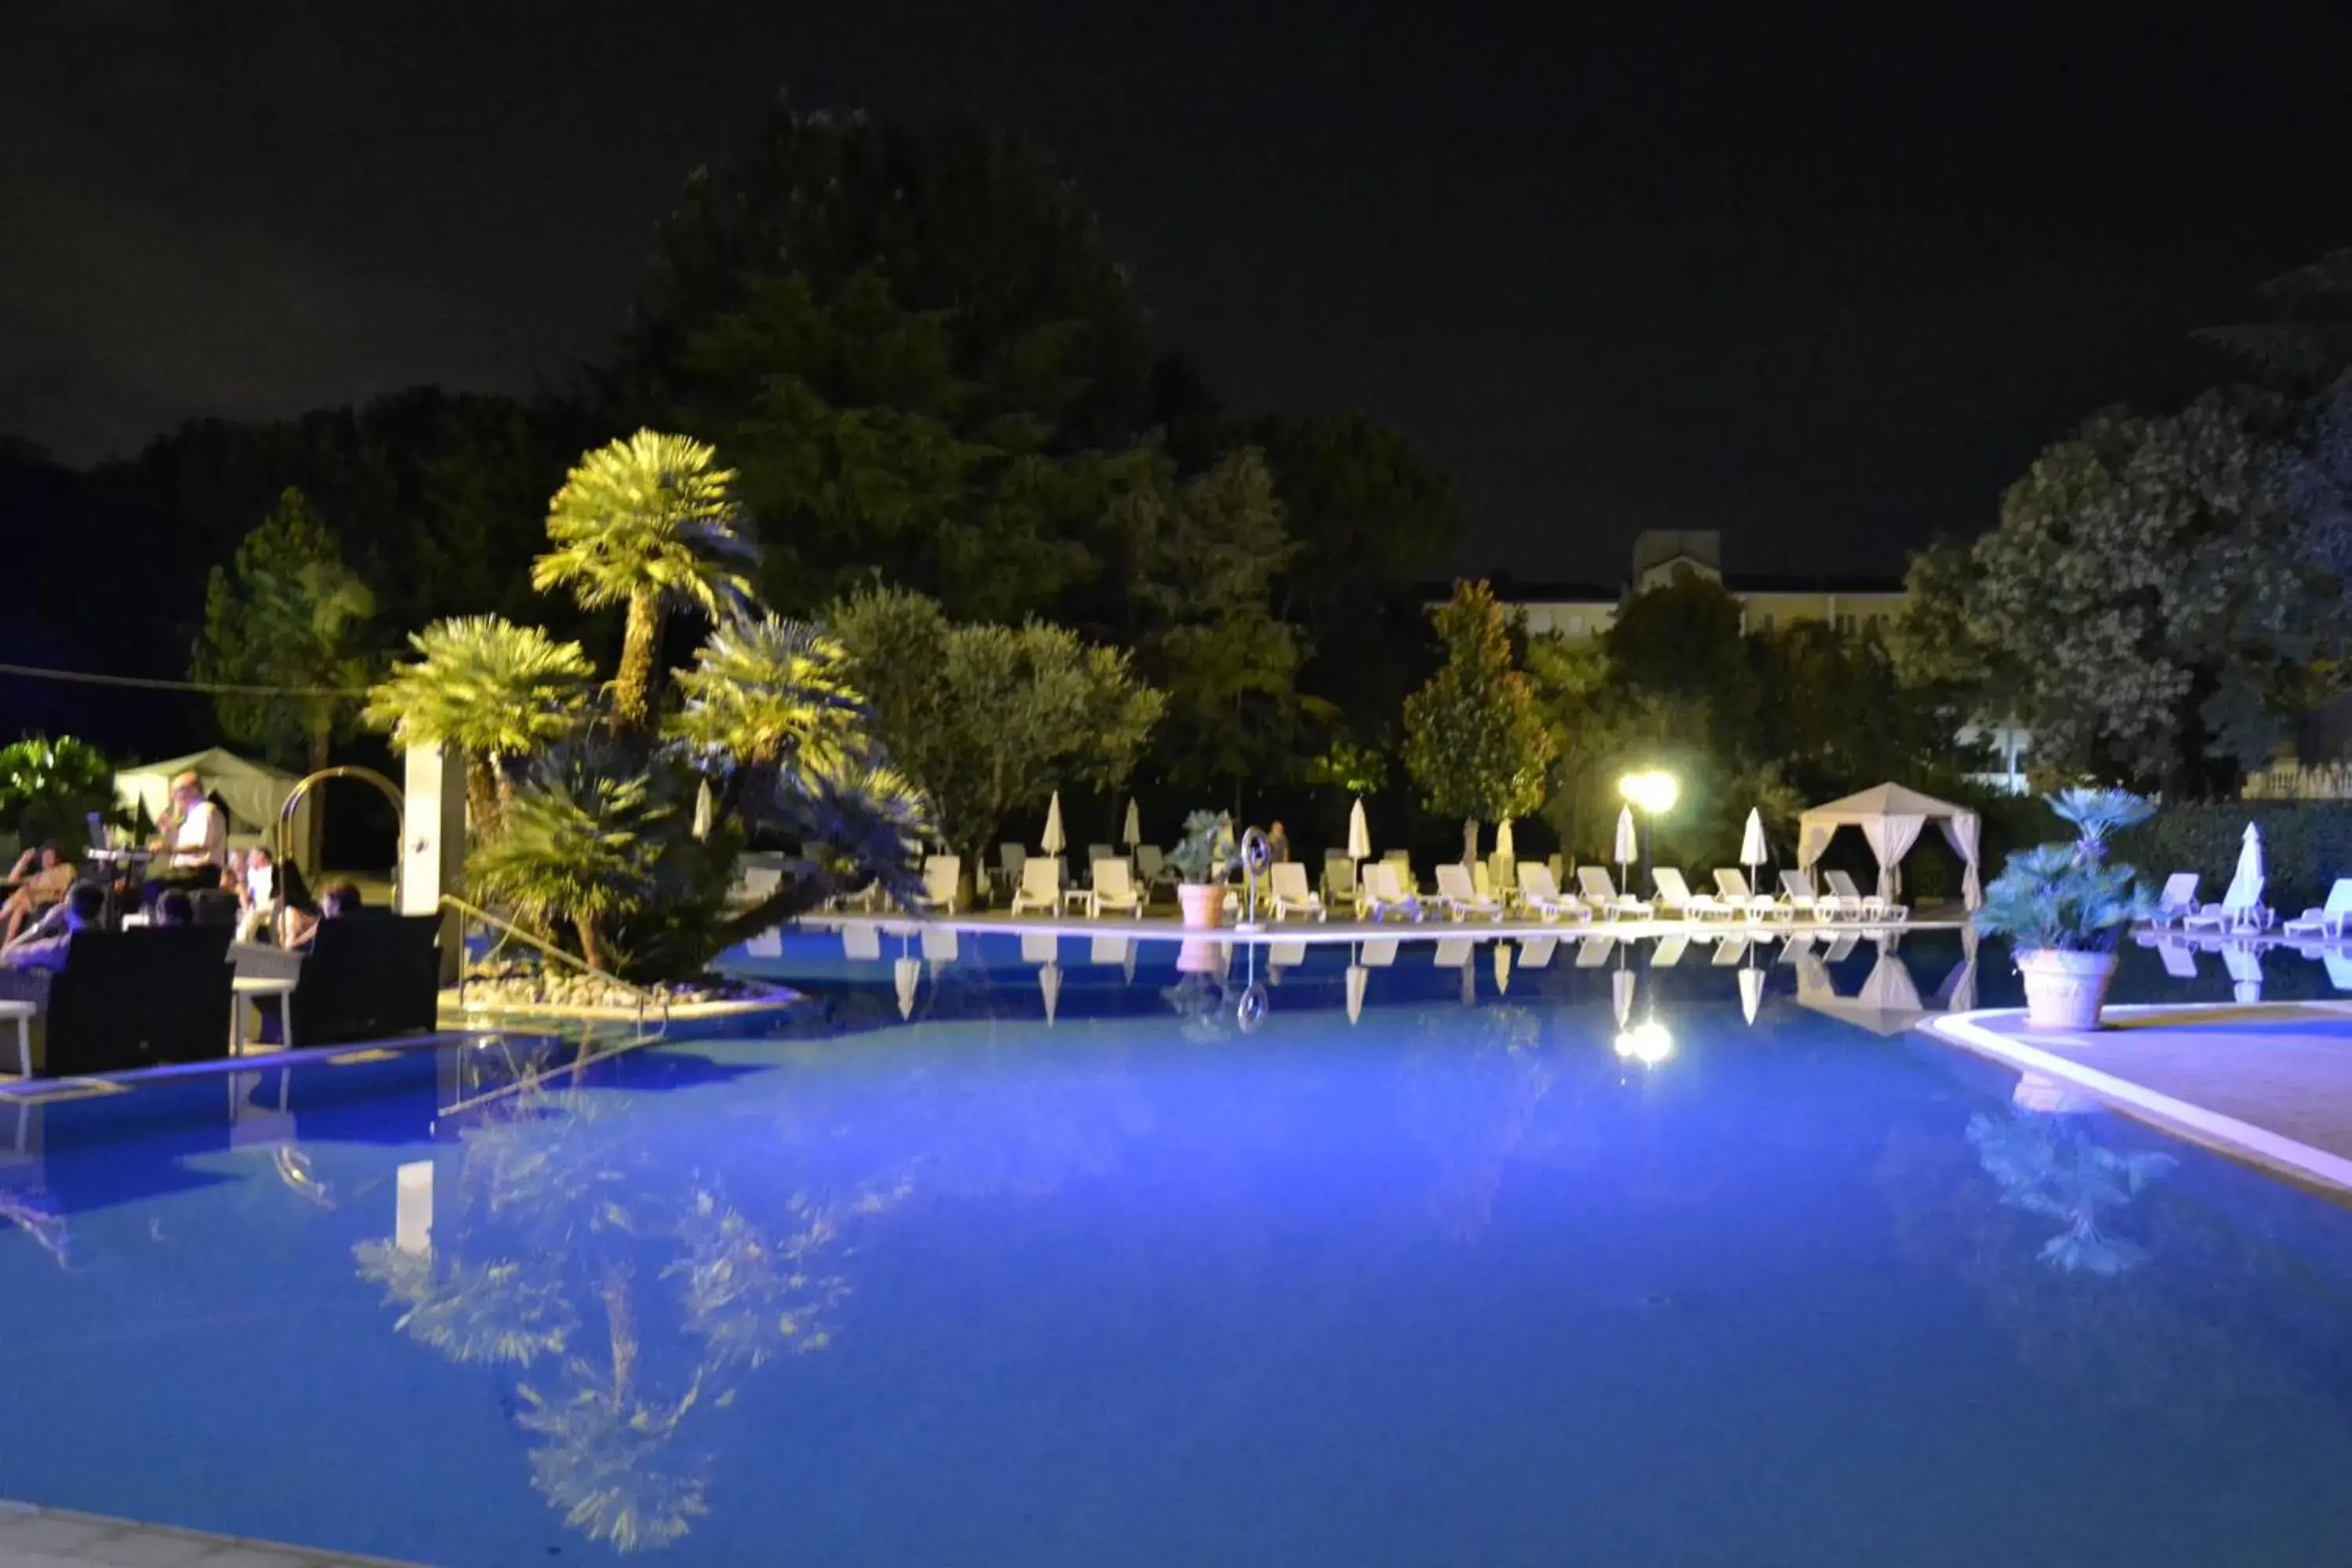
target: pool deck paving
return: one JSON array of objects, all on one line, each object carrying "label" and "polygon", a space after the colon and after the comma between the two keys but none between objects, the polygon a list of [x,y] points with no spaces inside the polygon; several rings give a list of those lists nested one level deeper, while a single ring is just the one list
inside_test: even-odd
[{"label": "pool deck paving", "polygon": [[1931,1019],[1920,1026],[1927,1032],[2049,1080],[2070,1085],[2124,1111],[2207,1146],[2246,1158],[2293,1178],[2352,1194],[2352,1003],[2315,1002],[2109,1007],[2103,1028],[2082,1032],[2030,1030],[2018,1009],[1991,1010]]},{"label": "pool deck paving", "polygon": [[1013,916],[998,910],[924,918],[888,913],[824,912],[803,916],[799,929],[820,931],[877,926],[885,935],[910,935],[930,929],[976,935],[1012,935],[1257,943],[1360,942],[1369,940],[1504,939],[1607,937],[1622,941],[1653,940],[1665,936],[1780,938],[1799,933],[1817,941],[1846,935],[1880,936],[1908,931],[1957,931],[1964,923],[1958,908],[1916,911],[1906,921],[1639,919],[1546,921],[1523,916],[1496,921],[1481,915],[1454,921],[1434,911],[1420,921],[1297,918],[1189,928],[1172,915],[1109,918],[1078,914]]},{"label": "pool deck paving", "polygon": [[88,1568],[98,1563],[118,1568],[419,1568],[388,1560],[144,1524],[111,1518],[0,1501],[0,1568]]}]

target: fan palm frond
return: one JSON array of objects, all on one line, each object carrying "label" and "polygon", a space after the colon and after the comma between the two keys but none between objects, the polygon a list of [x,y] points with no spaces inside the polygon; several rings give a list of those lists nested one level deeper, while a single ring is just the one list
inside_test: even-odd
[{"label": "fan palm frond", "polygon": [[796,757],[811,763],[836,763],[858,742],[868,716],[864,700],[850,683],[845,647],[813,626],[771,614],[721,623],[697,654],[695,668],[677,675],[685,707],[668,722],[669,732],[696,745],[722,748],[742,764],[761,764]]}]

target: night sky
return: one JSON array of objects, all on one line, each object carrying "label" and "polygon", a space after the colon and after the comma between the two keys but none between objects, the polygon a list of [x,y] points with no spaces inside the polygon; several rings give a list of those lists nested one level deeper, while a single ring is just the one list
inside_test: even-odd
[{"label": "night sky", "polygon": [[2231,370],[2187,331],[2248,313],[2257,281],[2352,241],[2352,5],[2203,6],[2194,26],[2119,4],[2078,28],[2022,9],[1869,5],[1794,26],[1777,6],[1486,16],[1451,5],[1388,9],[1304,0],[1231,5],[626,4],[415,0],[370,7],[274,0],[9,0],[0,58],[0,425],[78,462],[127,450],[182,416],[279,415],[420,382],[520,391],[603,353],[656,221],[691,165],[739,148],[772,97],[901,119],[971,114],[1030,132],[1050,147],[1103,214],[1162,331],[1236,411],[1361,408],[1419,437],[1459,476],[1470,523],[1458,566],[1614,581],[1641,527],[1722,527],[1735,569],[1888,572],[1934,531],[1975,531],[2039,446],[2103,403],[2174,404]]}]

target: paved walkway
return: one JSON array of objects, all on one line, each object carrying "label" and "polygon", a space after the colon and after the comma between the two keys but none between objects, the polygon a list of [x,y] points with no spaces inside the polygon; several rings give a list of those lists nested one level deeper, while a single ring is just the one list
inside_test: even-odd
[{"label": "paved walkway", "polygon": [[801,929],[824,931],[853,927],[879,927],[886,934],[916,933],[928,927],[967,933],[1125,938],[1159,941],[1202,940],[1228,942],[1357,942],[1378,938],[1433,940],[1447,937],[1475,939],[1605,936],[1630,941],[1676,935],[1715,937],[1729,934],[1779,938],[1797,931],[1820,940],[1850,933],[1878,934],[1889,931],[1959,930],[1963,922],[1956,907],[1948,915],[1935,909],[1902,922],[1746,921],[1634,920],[1545,922],[1527,918],[1450,920],[1433,913],[1422,921],[1293,919],[1276,922],[1269,918],[1252,929],[1232,924],[1213,928],[1186,928],[1175,915],[1089,919],[1082,915],[1014,917],[998,910],[917,919],[897,914],[811,913],[799,920]]},{"label": "paved walkway", "polygon": [[2009,1064],[2077,1086],[2122,1109],[2192,1139],[2328,1186],[2352,1191],[2352,1005],[2325,1001],[2269,1005],[2108,1008],[2107,1027],[2080,1034],[2028,1030],[2020,1011],[1999,1010],[1932,1020],[1924,1026],[1931,1032]]},{"label": "paved walkway", "polygon": [[121,1520],[0,1502],[0,1568],[88,1568],[96,1563],[121,1568],[408,1568],[387,1560],[346,1555],[274,1543],[135,1524]]}]

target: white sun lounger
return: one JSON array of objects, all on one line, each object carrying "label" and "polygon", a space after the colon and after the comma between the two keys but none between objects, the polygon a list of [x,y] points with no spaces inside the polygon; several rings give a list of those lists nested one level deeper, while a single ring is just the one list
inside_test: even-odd
[{"label": "white sun lounger", "polygon": [[1470,870],[1458,863],[1444,862],[1438,865],[1435,871],[1437,889],[1433,900],[1453,919],[1459,921],[1474,913],[1499,921],[1505,913],[1503,902],[1490,896],[1482,896],[1476,889]]},{"label": "white sun lounger", "polygon": [[2222,933],[2260,931],[2270,923],[2271,912],[2261,904],[2263,883],[2258,879],[2252,889],[2250,898],[2235,905],[2228,902],[2208,905],[2181,916],[2179,924],[2181,931]]},{"label": "white sun lounger", "polygon": [[1727,905],[1756,921],[1778,918],[1786,920],[1791,912],[1789,906],[1769,895],[1758,894],[1752,891],[1742,870],[1736,868],[1717,868],[1713,874],[1719,896]]},{"label": "white sun lounger", "polygon": [[1392,861],[1367,863],[1363,869],[1363,910],[1370,919],[1379,920],[1393,913],[1406,915],[1417,921],[1423,918],[1423,909],[1419,899],[1401,888],[1398,869]]},{"label": "white sun lounger", "polygon": [[1702,921],[1731,918],[1737,911],[1713,894],[1693,893],[1678,868],[1660,867],[1652,873],[1657,888],[1657,904],[1661,914],[1679,914],[1685,918]]},{"label": "white sun lounger", "polygon": [[1908,909],[1877,894],[1863,894],[1849,874],[1839,869],[1827,872],[1827,879],[1834,894],[1844,903],[1859,907],[1862,920],[1870,922],[1901,922],[1908,919]]},{"label": "white sun lounger", "polygon": [[2344,938],[2346,919],[2352,916],[2352,878],[2339,878],[2334,882],[2324,907],[2305,910],[2301,917],[2283,922],[2281,931],[2284,936],[2316,936],[2329,941]]},{"label": "white sun lounger", "polygon": [[913,900],[916,908],[926,912],[936,912],[952,915],[956,912],[961,865],[960,857],[953,855],[934,855],[927,858],[924,867],[922,889]]},{"label": "white sun lounger", "polygon": [[1115,911],[1139,917],[1143,913],[1144,902],[1141,891],[1135,884],[1131,867],[1124,858],[1106,857],[1093,861],[1089,906],[1090,913],[1097,919],[1107,912]]},{"label": "white sun lounger", "polygon": [[2156,909],[2149,918],[2149,924],[2161,929],[2176,924],[2185,916],[2196,910],[2200,875],[2192,870],[2172,873],[2168,879],[2160,893]]},{"label": "white sun lounger", "polygon": [[1270,868],[1274,921],[1279,921],[1291,916],[1308,917],[1319,921],[1328,918],[1324,902],[1309,887],[1306,868],[1302,863],[1285,861],[1275,864]]},{"label": "white sun lounger", "polygon": [[1050,915],[1058,912],[1060,906],[1059,861],[1036,856],[1024,860],[1020,874],[1020,883],[1012,899],[1009,912],[1016,916],[1030,910],[1040,910]]},{"label": "white sun lounger", "polygon": [[1638,919],[1649,917],[1654,911],[1651,905],[1638,899],[1619,896],[1606,869],[1599,867],[1579,867],[1576,873],[1580,895],[1587,905],[1600,912],[1604,920],[1613,920],[1622,914]]},{"label": "white sun lounger", "polygon": [[1560,892],[1549,866],[1539,862],[1521,862],[1516,867],[1518,908],[1525,913],[1531,913],[1546,921],[1559,920],[1589,921],[1592,912],[1580,899]]}]

